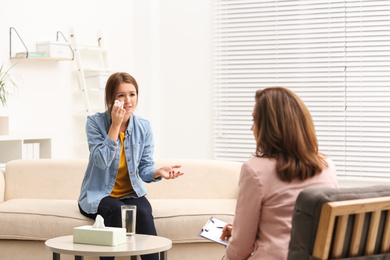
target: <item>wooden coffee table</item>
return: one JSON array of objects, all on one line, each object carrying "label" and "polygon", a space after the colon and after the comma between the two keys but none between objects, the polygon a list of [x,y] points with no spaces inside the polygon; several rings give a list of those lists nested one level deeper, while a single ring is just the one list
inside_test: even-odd
[{"label": "wooden coffee table", "polygon": [[138,255],[142,255],[156,253],[160,253],[160,260],[167,260],[167,250],[172,247],[172,240],[163,237],[147,235],[136,234],[133,236],[128,236],[125,244],[114,246],[104,246],[73,243],[73,235],[59,237],[47,240],[45,244],[48,249],[53,252],[53,260],[60,260],[60,254],[65,254],[74,255],[76,260],[83,260],[85,256],[130,256],[130,260],[136,260]]}]

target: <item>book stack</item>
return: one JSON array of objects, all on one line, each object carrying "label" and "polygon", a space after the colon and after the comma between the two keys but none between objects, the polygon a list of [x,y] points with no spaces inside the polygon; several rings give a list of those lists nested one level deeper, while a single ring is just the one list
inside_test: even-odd
[{"label": "book stack", "polygon": [[15,54],[15,57],[27,57],[25,58],[32,57],[46,57],[46,53],[42,52],[19,52]]}]

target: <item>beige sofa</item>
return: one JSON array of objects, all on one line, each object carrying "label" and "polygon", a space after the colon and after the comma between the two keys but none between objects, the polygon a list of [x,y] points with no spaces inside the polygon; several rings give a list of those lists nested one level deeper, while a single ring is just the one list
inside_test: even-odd
[{"label": "beige sofa", "polygon": [[[5,170],[0,172],[0,260],[27,260],[31,259],[48,260],[52,258],[52,254],[44,246],[45,239],[72,234],[73,227],[93,224],[93,221],[80,214],[77,205],[77,200],[83,176],[87,164],[87,160],[71,160],[41,159],[39,160],[18,160],[7,163]],[[212,216],[228,221],[233,221],[238,185],[238,179],[242,163],[210,160],[156,160],[156,167],[172,164],[180,164],[185,175],[178,179],[147,184],[148,198],[152,205],[158,235],[169,238],[173,241],[173,247],[168,252],[168,260],[203,259],[220,259],[224,252],[224,247],[220,245],[198,237],[198,233],[208,219]],[[73,256],[61,255],[61,259],[74,259]],[[98,259],[85,257],[85,259]]]}]

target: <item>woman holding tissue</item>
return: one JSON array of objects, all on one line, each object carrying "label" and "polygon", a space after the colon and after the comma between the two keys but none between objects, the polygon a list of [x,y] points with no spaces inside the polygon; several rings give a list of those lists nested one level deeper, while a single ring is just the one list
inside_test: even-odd
[{"label": "woman holding tissue", "polygon": [[[154,147],[152,130],[149,121],[133,114],[138,101],[138,86],[136,80],[130,75],[126,73],[115,73],[108,78],[105,90],[105,102],[107,111],[87,117],[86,130],[90,153],[88,166],[82,183],[80,195],[78,201],[80,212],[87,217],[95,219],[98,214],[104,218],[104,225],[112,227],[122,227],[121,212],[121,205],[137,205],[136,233],[143,234],[156,235],[156,231],[153,218],[151,205],[145,197],[147,193],[143,182],[154,182],[163,179],[174,179],[184,174],[176,170],[182,166],[177,165],[167,166],[158,169],[154,167],[153,156]],[[158,254],[140,256],[144,260],[158,259]],[[114,259],[113,257],[109,258],[100,259]]]},{"label": "woman holding tissue", "polygon": [[229,239],[224,258],[226,260],[262,259],[283,260],[287,259],[293,209],[298,195],[304,188],[316,186],[331,187],[337,187],[336,171],[333,162],[323,154],[318,152],[318,145],[313,122],[307,107],[297,95],[288,89],[279,86],[256,91],[255,104],[253,111],[253,122],[252,129],[256,145],[255,157],[246,162],[241,169],[237,202],[234,222],[226,225],[223,229],[221,239]]}]

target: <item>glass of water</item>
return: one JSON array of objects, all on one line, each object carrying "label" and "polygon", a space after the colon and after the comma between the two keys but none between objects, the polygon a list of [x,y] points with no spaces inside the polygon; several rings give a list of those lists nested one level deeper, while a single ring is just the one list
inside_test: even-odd
[{"label": "glass of water", "polygon": [[130,236],[134,235],[135,234],[136,220],[136,206],[134,205],[123,205],[122,204],[121,209],[122,227],[126,229],[126,234]]}]

